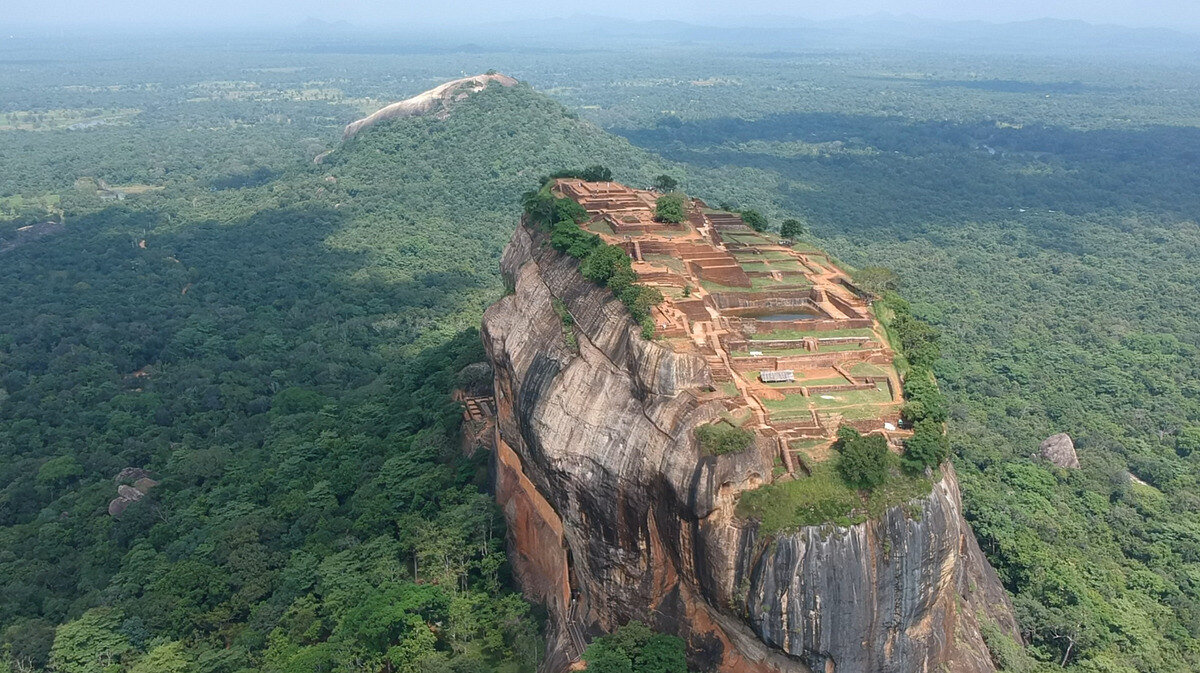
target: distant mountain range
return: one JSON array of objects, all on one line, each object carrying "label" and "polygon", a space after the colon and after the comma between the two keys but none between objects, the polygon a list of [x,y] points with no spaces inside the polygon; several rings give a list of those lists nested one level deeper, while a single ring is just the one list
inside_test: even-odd
[{"label": "distant mountain range", "polygon": [[[766,16],[742,17],[719,25],[673,20],[639,21],[587,14],[533,21],[520,20],[439,27],[423,31],[419,41],[459,41],[478,46],[568,47],[573,44],[582,49],[629,46],[635,44],[706,45],[774,50],[909,48],[963,51],[1095,54],[1104,53],[1200,53],[1200,34],[1162,28],[1138,28],[1048,18],[1028,21],[1001,23],[978,21],[937,21],[914,16],[884,14],[825,21]],[[345,21],[327,22],[308,18],[295,31],[307,37],[323,36],[329,38],[370,36],[379,39],[408,37],[378,28],[357,27]]]}]

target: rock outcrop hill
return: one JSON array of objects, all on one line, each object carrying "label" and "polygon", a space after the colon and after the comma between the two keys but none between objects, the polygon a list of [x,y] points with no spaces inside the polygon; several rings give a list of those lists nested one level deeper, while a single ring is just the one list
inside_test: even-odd
[{"label": "rock outcrop hill", "polygon": [[347,125],[343,134],[343,139],[347,140],[355,136],[360,131],[386,119],[433,114],[437,116],[447,114],[453,104],[493,83],[508,87],[514,86],[519,82],[515,79],[498,73],[488,73],[480,75],[453,80],[405,100],[391,104],[364,118]]},{"label": "rock outcrop hill", "polygon": [[[610,292],[581,278],[576,260],[555,251],[537,228],[520,226],[505,251],[501,268],[513,292],[486,311],[482,333],[495,373],[497,428],[494,474],[496,495],[509,524],[510,560],[526,593],[548,607],[552,635],[544,671],[565,671],[587,639],[635,618],[686,639],[692,664],[701,670],[748,672],[894,673],[948,671],[972,673],[995,670],[979,627],[986,618],[1014,637],[1016,628],[1005,593],[963,519],[956,476],[949,464],[930,494],[859,525],[809,527],[775,535],[761,534],[757,522],[736,516],[736,495],[761,485],[772,472],[773,449],[764,443],[737,454],[702,456],[692,429],[721,413],[701,392],[714,383],[705,358],[642,339],[622,304]],[[558,307],[571,313],[577,343],[566,342]]]}]

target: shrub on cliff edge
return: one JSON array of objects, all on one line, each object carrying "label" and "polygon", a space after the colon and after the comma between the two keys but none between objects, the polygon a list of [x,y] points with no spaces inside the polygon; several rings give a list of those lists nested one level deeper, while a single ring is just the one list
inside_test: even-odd
[{"label": "shrub on cliff edge", "polygon": [[880,434],[862,435],[855,429],[844,426],[838,430],[838,439],[832,447],[839,452],[837,467],[840,475],[846,483],[856,488],[867,490],[880,486],[887,480],[889,473],[889,456],[886,439]]},{"label": "shrub on cliff edge", "polygon": [[698,427],[695,432],[703,453],[710,455],[719,455],[740,452],[748,448],[753,444],[754,434],[747,430],[723,422]]}]

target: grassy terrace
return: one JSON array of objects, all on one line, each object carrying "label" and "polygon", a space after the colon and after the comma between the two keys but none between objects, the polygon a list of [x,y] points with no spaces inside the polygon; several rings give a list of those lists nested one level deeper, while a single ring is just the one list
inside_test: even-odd
[{"label": "grassy terrace", "polygon": [[601,220],[601,221],[591,223],[584,228],[590,231],[599,234],[614,235],[615,233],[609,224],[605,221]]},{"label": "grassy terrace", "polygon": [[846,329],[822,331],[781,330],[746,335],[752,340],[798,340],[810,337],[824,338],[845,337],[870,337],[874,335],[873,331],[868,328],[857,328],[853,329]]},{"label": "grassy terrace", "polygon": [[759,260],[784,261],[794,259],[792,256],[784,252],[776,251],[769,251],[755,252],[744,250],[733,250],[732,253],[739,261],[752,260]]},{"label": "grassy terrace", "polygon": [[[810,354],[810,351],[803,348],[788,348],[784,349],[761,349],[763,356],[780,356],[801,355]],[[731,357],[740,358],[752,357],[748,351],[736,351],[730,353]]]},{"label": "grassy terrace", "polygon": [[737,508],[740,516],[759,520],[764,533],[777,533],[811,525],[818,525],[831,522],[839,526],[853,525],[881,515],[888,508],[905,503],[928,494],[932,487],[932,481],[923,477],[909,477],[899,471],[897,458],[890,453],[892,464],[888,481],[866,495],[846,485],[836,471],[836,458],[812,466],[812,475],[785,482],[768,485],[742,494]]},{"label": "grassy terrace", "polygon": [[684,263],[679,259],[669,255],[657,254],[648,254],[644,256],[644,260],[648,263],[669,268],[678,273],[684,274]]},{"label": "grassy terrace", "polygon": [[853,376],[894,376],[897,372],[890,366],[884,366],[863,362],[851,365],[848,370]]},{"label": "grassy terrace", "polygon": [[820,411],[839,411],[852,407],[864,407],[866,411],[870,411],[876,414],[879,412],[879,406],[891,402],[891,396],[885,384],[877,384],[875,388],[870,390],[858,390],[816,394],[810,397],[813,406]]},{"label": "grassy terrace", "polygon": [[722,238],[726,240],[746,245],[759,246],[766,246],[775,245],[775,241],[770,240],[761,236],[750,234],[722,234]]},{"label": "grassy terrace", "polygon": [[728,286],[709,281],[701,280],[701,285],[711,293],[732,292],[754,292],[772,289],[806,289],[812,285],[800,275],[795,281],[787,278],[783,283],[770,278],[751,278],[751,287],[744,287]]},{"label": "grassy terrace", "polygon": [[774,266],[768,266],[765,262],[757,261],[750,261],[744,262],[739,259],[739,264],[744,271],[749,272],[757,272],[777,270]]},{"label": "grassy terrace", "polygon": [[800,410],[808,411],[810,399],[798,393],[795,394],[787,394],[783,400],[761,400],[766,409],[773,414],[776,412],[784,412]]}]

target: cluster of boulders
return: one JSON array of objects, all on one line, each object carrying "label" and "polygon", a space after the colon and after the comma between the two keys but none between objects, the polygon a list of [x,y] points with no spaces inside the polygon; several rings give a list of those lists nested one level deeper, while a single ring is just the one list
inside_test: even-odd
[{"label": "cluster of boulders", "polygon": [[108,513],[114,517],[119,517],[132,503],[142,500],[153,487],[159,483],[150,477],[150,472],[141,468],[128,467],[121,470],[114,479],[117,485],[118,497],[109,502]]}]

